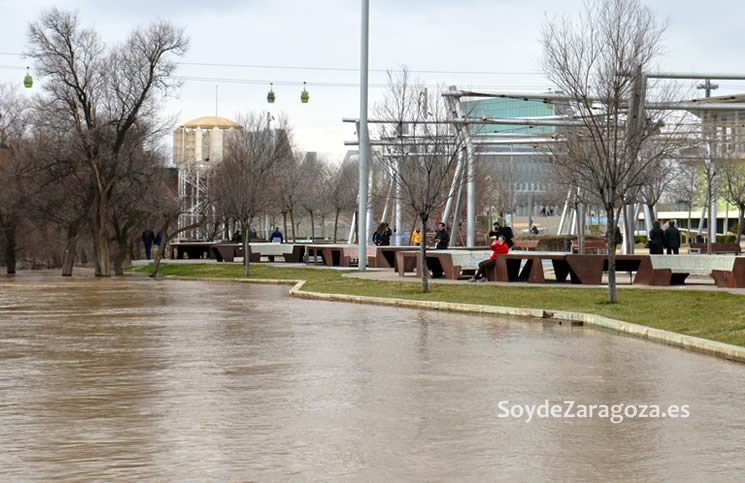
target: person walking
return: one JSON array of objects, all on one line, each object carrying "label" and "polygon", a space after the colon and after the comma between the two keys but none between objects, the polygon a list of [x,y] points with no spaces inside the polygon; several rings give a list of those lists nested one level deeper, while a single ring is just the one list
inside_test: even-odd
[{"label": "person walking", "polygon": [[653,224],[653,227],[648,236],[649,246],[649,254],[663,254],[664,250],[665,238],[665,234],[660,226],[660,222],[656,220]]},{"label": "person walking", "polygon": [[504,235],[500,235],[497,239],[492,242],[489,248],[492,250],[492,254],[490,258],[479,263],[479,267],[473,278],[469,279],[469,282],[473,282],[480,281],[485,282],[487,281],[486,272],[496,265],[496,256],[499,254],[505,254],[509,252],[509,248],[505,241]]},{"label": "person walking", "polygon": [[142,239],[145,249],[146,259],[151,259],[151,251],[153,244],[155,240],[155,235],[153,231],[149,229],[145,229],[142,234]]},{"label": "person walking", "polygon": [[668,227],[664,233],[664,238],[665,246],[667,249],[667,254],[679,254],[680,241],[680,233],[675,225],[675,221],[671,220]]},{"label": "person walking", "polygon": [[449,244],[449,239],[450,241],[449,235],[447,231],[445,223],[440,222],[439,225],[439,230],[436,232],[434,241],[436,245],[435,244],[435,249],[447,249]]},{"label": "person walking", "polygon": [[416,246],[419,246],[421,242],[421,232],[419,228],[415,228],[412,234],[411,243]]}]

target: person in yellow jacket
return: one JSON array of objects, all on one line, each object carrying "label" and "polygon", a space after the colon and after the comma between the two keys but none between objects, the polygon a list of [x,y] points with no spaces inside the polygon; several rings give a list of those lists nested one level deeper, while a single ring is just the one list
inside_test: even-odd
[{"label": "person in yellow jacket", "polygon": [[421,241],[421,231],[417,228],[415,228],[412,234],[411,241],[413,245],[418,246],[420,245]]}]

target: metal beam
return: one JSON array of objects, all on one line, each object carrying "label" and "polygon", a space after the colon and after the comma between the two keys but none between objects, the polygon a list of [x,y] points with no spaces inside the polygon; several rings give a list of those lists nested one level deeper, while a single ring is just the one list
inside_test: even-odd
[{"label": "metal beam", "polygon": [[745,74],[734,74],[712,73],[695,73],[658,72],[645,74],[647,78],[669,79],[700,79],[723,80],[745,80]]}]

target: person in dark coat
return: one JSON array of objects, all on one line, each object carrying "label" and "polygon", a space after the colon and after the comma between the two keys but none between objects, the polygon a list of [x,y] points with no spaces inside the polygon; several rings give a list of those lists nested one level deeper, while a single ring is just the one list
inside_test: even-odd
[{"label": "person in dark coat", "polygon": [[283,235],[277,226],[276,226],[274,230],[270,236],[270,241],[273,243],[283,243],[284,239],[283,240]]},{"label": "person in dark coat", "polygon": [[392,231],[387,223],[385,223],[385,226],[383,232],[380,237],[380,245],[383,246],[390,246],[390,243],[392,235]]},{"label": "person in dark coat", "polygon": [[664,250],[665,239],[665,235],[663,231],[660,226],[660,221],[654,221],[652,230],[650,231],[648,236],[649,244],[649,254],[663,254]]},{"label": "person in dark coat", "polygon": [[674,221],[670,221],[668,227],[665,231],[664,236],[665,246],[667,249],[667,254],[679,254],[680,241],[680,233],[676,226]]},{"label": "person in dark coat", "polygon": [[149,229],[145,229],[142,234],[142,240],[144,244],[146,255],[146,259],[151,259],[151,251],[153,243],[155,240],[155,235],[153,231]]},{"label": "person in dark coat", "polygon": [[436,244],[435,249],[447,249],[449,244],[449,235],[446,229],[446,225],[443,223],[439,223],[439,230],[436,232],[434,241]]},{"label": "person in dark coat", "polygon": [[499,236],[502,235],[502,228],[500,223],[498,222],[494,222],[492,226],[492,229],[488,234],[489,239],[498,239]]}]

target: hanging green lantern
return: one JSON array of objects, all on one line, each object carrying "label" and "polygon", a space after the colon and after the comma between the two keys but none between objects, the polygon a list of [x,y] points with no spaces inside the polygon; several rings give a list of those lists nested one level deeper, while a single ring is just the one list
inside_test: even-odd
[{"label": "hanging green lantern", "polygon": [[309,94],[307,90],[306,89],[306,83],[304,80],[303,90],[300,97],[302,103],[308,103],[309,99]]},{"label": "hanging green lantern", "polygon": [[276,98],[273,89],[273,83],[270,83],[270,90],[267,95],[267,102],[270,103],[274,103]]},{"label": "hanging green lantern", "polygon": [[33,85],[33,80],[29,70],[29,67],[27,67],[27,72],[25,77],[24,78],[24,87],[27,88],[31,88]]}]

